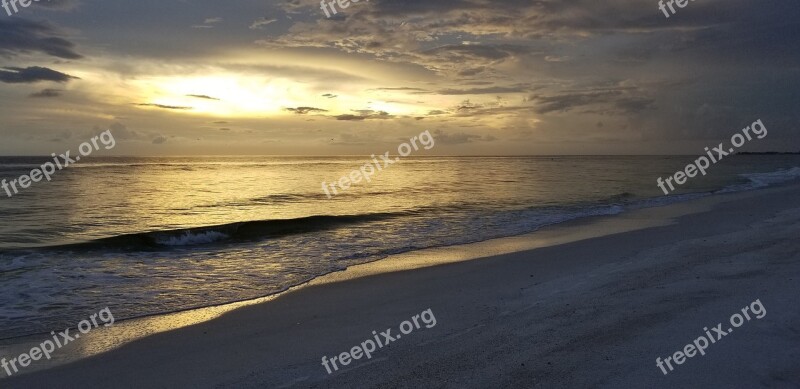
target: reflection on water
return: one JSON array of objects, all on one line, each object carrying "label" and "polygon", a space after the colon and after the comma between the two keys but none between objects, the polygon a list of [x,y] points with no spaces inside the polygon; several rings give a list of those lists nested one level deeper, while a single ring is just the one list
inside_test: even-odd
[{"label": "reflection on water", "polygon": [[[655,184],[655,178],[670,175],[685,165],[686,157],[462,157],[406,158],[368,183],[358,184],[329,200],[320,185],[349,173],[367,161],[367,157],[293,157],[271,158],[216,157],[212,158],[109,158],[84,161],[63,171],[51,182],[35,186],[9,199],[0,199],[0,261],[0,339],[68,327],[99,308],[109,306],[119,319],[219,304],[273,294],[323,274],[397,253],[428,247],[464,243],[530,232],[543,226],[592,215],[615,214],[643,204],[655,205],[666,199]],[[739,173],[770,171],[800,165],[797,156],[737,156],[714,166],[714,174],[692,179],[682,191],[704,192],[747,181]],[[0,158],[0,177],[17,177],[43,162],[39,158]],[[87,241],[80,246],[62,246]]]}]

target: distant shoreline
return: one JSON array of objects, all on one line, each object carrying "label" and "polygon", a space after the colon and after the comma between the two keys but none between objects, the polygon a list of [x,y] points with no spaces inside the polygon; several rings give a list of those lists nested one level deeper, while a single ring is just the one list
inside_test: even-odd
[{"label": "distant shoreline", "polygon": [[737,152],[736,155],[800,155],[800,151],[798,152],[783,152],[769,151],[767,152]]}]

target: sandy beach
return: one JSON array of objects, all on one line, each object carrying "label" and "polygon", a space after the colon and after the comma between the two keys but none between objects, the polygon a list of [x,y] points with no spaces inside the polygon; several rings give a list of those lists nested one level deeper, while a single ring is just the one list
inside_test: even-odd
[{"label": "sandy beach", "polygon": [[[325,276],[272,299],[250,304],[190,326],[176,319],[171,330],[125,340],[111,329],[102,335],[111,350],[42,371],[33,371],[0,381],[3,388],[88,387],[172,388],[177,387],[257,388],[324,387],[473,387],[686,387],[787,388],[800,386],[800,314],[796,302],[800,272],[800,218],[799,185],[705,197],[689,202],[572,222],[523,236],[408,253]],[[435,316],[436,326],[422,327],[380,349],[329,374],[321,363],[322,356],[333,357],[373,337],[372,332],[391,328],[429,308]],[[665,376],[655,360],[668,357],[720,322],[729,328],[728,317],[759,299],[767,315],[748,321],[706,349],[705,354],[688,358]],[[170,316],[146,319],[161,321],[161,330],[170,328]]]}]

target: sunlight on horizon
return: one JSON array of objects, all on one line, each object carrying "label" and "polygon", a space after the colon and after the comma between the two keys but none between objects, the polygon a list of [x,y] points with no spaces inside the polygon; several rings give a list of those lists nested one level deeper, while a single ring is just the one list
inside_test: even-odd
[{"label": "sunlight on horizon", "polygon": [[284,108],[295,106],[302,100],[302,96],[309,93],[302,84],[283,79],[265,79],[258,77],[223,73],[205,76],[181,76],[152,77],[135,83],[144,91],[145,96],[149,96],[147,103],[173,107],[191,107],[180,112],[224,116],[257,117],[256,116],[285,114]]}]

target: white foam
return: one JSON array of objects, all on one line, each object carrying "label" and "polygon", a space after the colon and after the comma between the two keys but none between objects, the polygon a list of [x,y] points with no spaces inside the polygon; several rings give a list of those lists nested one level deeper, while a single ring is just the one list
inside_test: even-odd
[{"label": "white foam", "polygon": [[772,172],[760,173],[755,173],[741,174],[740,176],[748,179],[751,182],[744,184],[729,185],[716,193],[728,193],[761,188],[798,179],[800,178],[800,167],[794,167],[790,169],[784,169]]}]

